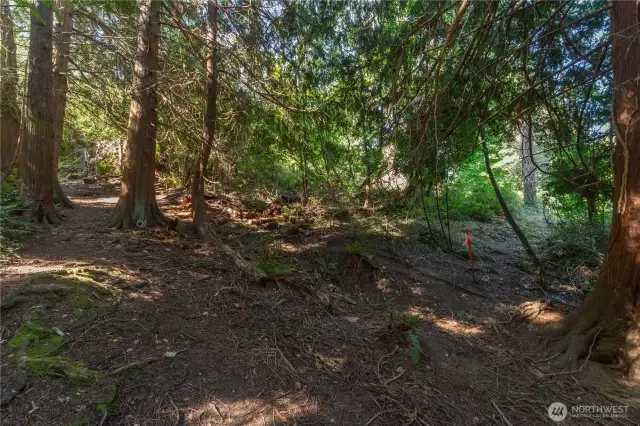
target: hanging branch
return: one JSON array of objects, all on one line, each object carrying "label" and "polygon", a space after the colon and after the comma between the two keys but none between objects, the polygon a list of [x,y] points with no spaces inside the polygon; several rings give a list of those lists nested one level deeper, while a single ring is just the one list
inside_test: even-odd
[{"label": "hanging branch", "polygon": [[506,219],[520,241],[526,253],[536,268],[536,282],[543,290],[547,288],[543,278],[543,267],[540,261],[526,237],[511,214],[509,209],[492,172],[485,137],[484,139],[483,129],[481,128],[479,137],[481,142],[485,160],[486,169],[493,188],[504,213]]}]

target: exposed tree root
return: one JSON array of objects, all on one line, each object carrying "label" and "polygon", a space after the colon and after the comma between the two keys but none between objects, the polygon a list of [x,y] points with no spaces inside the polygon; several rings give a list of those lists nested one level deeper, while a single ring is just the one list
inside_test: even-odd
[{"label": "exposed tree root", "polygon": [[25,218],[32,221],[41,223],[46,220],[49,224],[58,225],[62,223],[62,220],[57,213],[53,205],[48,206],[39,200],[35,200],[29,204],[24,213]]},{"label": "exposed tree root", "polygon": [[212,232],[212,229],[208,220],[206,216],[206,206],[205,201],[203,196],[193,198],[192,206],[193,210],[193,225],[197,235],[201,238],[205,238],[209,237]]},{"label": "exposed tree root", "polygon": [[64,207],[73,208],[74,208],[74,204],[73,203],[70,199],[65,193],[61,186],[57,178],[54,182],[54,194],[62,204]]},{"label": "exposed tree root", "polygon": [[[560,355],[552,365],[552,369],[574,372],[580,370],[588,360],[606,364],[627,363],[628,358],[625,347],[625,337],[629,330],[637,329],[638,323],[634,325],[624,318],[623,310],[609,308],[595,297],[590,297],[580,310],[571,314],[561,326],[551,331],[551,341],[555,342],[551,349],[551,353]],[[578,366],[581,359],[585,360],[581,367]],[[618,317],[612,317],[611,313],[615,313]]]},{"label": "exposed tree root", "polygon": [[125,196],[121,196],[114,212],[109,221],[110,226],[117,228],[127,229],[138,228],[153,227],[157,226],[162,227],[169,227],[172,223],[171,219],[164,215],[160,209],[155,199],[145,208],[145,218],[135,220],[133,216],[133,201]]}]

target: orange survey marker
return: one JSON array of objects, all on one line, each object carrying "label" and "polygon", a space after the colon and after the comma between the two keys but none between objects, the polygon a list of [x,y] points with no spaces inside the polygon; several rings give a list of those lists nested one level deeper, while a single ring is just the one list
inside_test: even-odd
[{"label": "orange survey marker", "polygon": [[470,232],[466,232],[466,238],[464,243],[462,244],[468,246],[469,256],[469,260],[471,265],[473,265],[473,258],[472,245],[470,237]]},{"label": "orange survey marker", "polygon": [[471,267],[470,267],[472,274],[472,279],[475,283],[475,275],[473,267],[473,256],[472,245],[470,236],[470,232],[466,232],[466,238],[464,243],[462,244],[468,246],[469,258],[470,263]]}]

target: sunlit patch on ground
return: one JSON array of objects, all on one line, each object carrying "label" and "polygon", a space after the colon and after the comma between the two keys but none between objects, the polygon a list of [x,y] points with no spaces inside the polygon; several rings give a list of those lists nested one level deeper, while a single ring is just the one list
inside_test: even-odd
[{"label": "sunlit patch on ground", "polygon": [[[512,424],[532,424],[546,413],[546,399],[560,401],[569,393],[574,400],[597,401],[567,375],[545,383],[546,366],[534,362],[540,358],[539,348],[524,340],[538,324],[551,322],[560,303],[522,304],[523,300],[545,301],[532,286],[523,285],[523,272],[506,262],[518,253],[498,254],[476,269],[476,279],[483,284],[480,296],[460,286],[472,286],[467,260],[441,253],[409,240],[394,245],[384,233],[404,227],[404,223],[380,221],[380,232],[373,233],[365,224],[376,221],[369,216],[359,224],[357,234],[346,233],[336,221],[331,229],[280,221],[278,227],[248,226],[245,207],[237,206],[222,222],[215,211],[209,211],[219,237],[245,259],[288,274],[276,287],[261,288],[212,242],[203,242],[169,229],[113,230],[105,224],[117,198],[103,193],[74,199],[79,208],[68,212],[68,221],[59,228],[44,227],[19,256],[11,259],[2,292],[22,291],[10,306],[3,308],[4,341],[10,340],[26,314],[39,314],[43,326],[65,332],[65,356],[107,376],[108,384],[79,395],[62,379],[41,379],[28,384],[36,393],[51,395],[37,399],[38,411],[32,412],[31,398],[16,397],[7,411],[8,424],[70,424],[75,420],[99,424],[105,415],[94,408],[112,392],[109,383],[117,380],[117,399],[103,424],[273,425],[290,424],[372,425],[417,423],[438,425],[489,424],[495,416],[494,400]],[[86,292],[43,293],[45,281],[31,281],[31,276],[61,270],[87,280]],[[3,348],[3,388],[19,390],[24,378],[22,371],[7,359]],[[181,207],[181,193],[176,199],[162,199],[162,210],[173,217],[173,210],[189,214],[188,207]],[[72,394],[73,407],[55,396]],[[561,294],[569,304],[576,299],[568,289]],[[230,203],[219,196],[220,211]],[[525,406],[507,399],[534,401]],[[47,423],[37,423],[35,415],[46,418]],[[505,240],[503,247],[515,245],[512,240]],[[503,225],[494,224],[490,229],[503,229]]]},{"label": "sunlit patch on ground", "polygon": [[483,333],[483,330],[479,327],[465,324],[453,319],[438,319],[433,322],[438,328],[444,331],[455,334],[466,335],[478,335]]},{"label": "sunlit patch on ground", "polygon": [[533,325],[549,325],[562,321],[565,315],[562,313],[552,309],[548,302],[536,301],[529,301],[523,303],[518,306],[518,312],[521,318],[526,322]]},{"label": "sunlit patch on ground", "polygon": [[319,411],[318,401],[305,391],[298,392],[281,392],[271,398],[263,397],[238,399],[224,398],[214,398],[209,402],[189,410],[188,420],[194,424],[199,424],[208,426],[223,424],[227,425],[260,426],[268,424],[294,424],[308,416],[316,415]]},{"label": "sunlit patch on ground", "polygon": [[4,268],[4,272],[14,274],[33,274],[45,272],[49,272],[58,271],[64,269],[66,265],[44,265],[40,264],[38,265],[24,265],[8,266]]}]

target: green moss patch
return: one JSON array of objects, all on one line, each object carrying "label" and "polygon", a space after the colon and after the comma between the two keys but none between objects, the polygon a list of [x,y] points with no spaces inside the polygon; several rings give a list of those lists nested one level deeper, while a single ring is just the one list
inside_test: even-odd
[{"label": "green moss patch", "polygon": [[123,292],[109,283],[120,278],[112,276],[109,272],[100,270],[74,269],[34,274],[31,278],[30,283],[35,285],[18,290],[8,295],[2,307],[12,307],[19,303],[32,300],[31,296],[40,295],[54,301],[66,301],[69,305],[82,310],[99,310],[106,309],[114,304]]},{"label": "green moss patch", "polygon": [[108,273],[97,270],[96,271],[85,269],[75,269],[71,270],[65,270],[36,274],[32,276],[31,282],[45,286],[51,286],[57,288],[62,288],[84,290],[89,290],[99,295],[108,297],[119,295],[120,290],[112,286],[107,282],[109,277]]},{"label": "green moss patch", "polygon": [[26,370],[31,373],[38,376],[42,376],[66,378],[72,383],[78,385],[88,385],[101,380],[103,376],[98,372],[87,369],[81,362],[76,361],[60,356],[53,356],[51,357],[23,357],[20,362],[25,362]]},{"label": "green moss patch", "polygon": [[30,357],[35,357],[55,354],[62,347],[63,343],[62,337],[58,335],[51,329],[38,324],[37,319],[30,319],[23,322],[16,334],[8,343],[9,347],[13,350]]},{"label": "green moss patch", "polygon": [[85,385],[98,381],[103,377],[100,373],[88,369],[81,363],[59,355],[65,343],[62,337],[55,333],[52,329],[39,324],[38,318],[29,318],[24,320],[14,336],[7,344],[13,352],[12,360],[16,363],[24,365],[27,371],[37,376],[60,377],[65,378],[74,384]]}]

